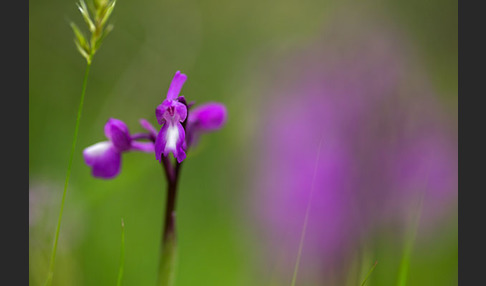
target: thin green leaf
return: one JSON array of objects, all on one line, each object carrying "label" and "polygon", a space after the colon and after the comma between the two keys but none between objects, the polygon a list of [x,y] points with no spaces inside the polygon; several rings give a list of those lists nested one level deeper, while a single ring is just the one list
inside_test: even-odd
[{"label": "thin green leaf", "polygon": [[[81,97],[78,109],[74,134],[66,175],[60,210],[55,234],[54,243],[51,254],[49,269],[45,286],[49,286],[51,285],[54,273],[55,260],[56,256],[58,243],[61,224],[65,201],[71,170],[74,155],[78,134],[79,128],[79,124],[83,107],[88,77],[91,64],[89,57],[88,60],[88,64],[87,64],[82,88]],[[79,44],[75,41],[77,45]]]},{"label": "thin green leaf", "polygon": [[364,286],[368,279],[371,274],[374,270],[377,265],[378,261],[375,261],[374,265],[371,268],[367,274],[361,285],[362,286]]},{"label": "thin green leaf", "polygon": [[124,268],[125,262],[125,227],[123,219],[121,221],[122,232],[121,233],[121,247],[120,264],[118,276],[117,286],[121,286],[121,282],[122,282]]}]

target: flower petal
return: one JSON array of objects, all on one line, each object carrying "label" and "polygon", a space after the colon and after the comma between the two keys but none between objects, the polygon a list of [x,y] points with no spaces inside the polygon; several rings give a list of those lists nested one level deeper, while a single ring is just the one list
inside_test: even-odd
[{"label": "flower petal", "polygon": [[211,102],[197,107],[192,110],[189,115],[188,124],[192,125],[198,129],[205,131],[211,131],[216,130],[222,128],[226,121],[227,117],[227,112],[226,108],[223,104],[215,102]]},{"label": "flower petal", "polygon": [[155,151],[153,142],[143,142],[133,141],[131,146],[131,150],[135,150],[144,152],[149,153],[151,153]]},{"label": "flower petal", "polygon": [[130,149],[131,141],[130,134],[128,128],[124,122],[118,119],[110,118],[106,124],[104,128],[106,137],[111,141],[118,151],[122,152]]},{"label": "flower petal", "polygon": [[166,123],[161,129],[156,139],[155,146],[155,154],[157,160],[161,161],[162,155],[166,157],[171,151],[179,163],[183,161],[187,157],[184,150],[185,144],[184,140],[185,138],[185,132],[183,126],[178,122],[174,122],[171,124]]},{"label": "flower petal", "polygon": [[91,146],[84,149],[83,154],[84,159],[86,164],[91,167],[92,171],[92,175],[99,178],[108,179],[115,177],[120,172],[121,160],[121,153],[117,151],[112,142],[107,141],[103,141],[95,144]]},{"label": "flower petal", "polygon": [[153,138],[155,141],[155,139],[157,136],[157,131],[152,124],[145,119],[140,119],[139,122],[143,128],[147,130]]},{"label": "flower petal", "polygon": [[155,154],[156,160],[160,161],[161,163],[162,155],[162,154],[165,148],[166,143],[165,139],[168,128],[168,124],[164,124],[160,130],[157,136],[155,143]]},{"label": "flower petal", "polygon": [[179,71],[177,71],[170,85],[167,95],[167,99],[175,99],[179,94],[187,78],[187,76]]},{"label": "flower petal", "polygon": [[186,136],[187,145],[190,146],[196,143],[200,134],[206,132],[217,130],[223,127],[226,122],[227,118],[227,112],[226,108],[222,103],[211,102],[206,104],[199,106],[190,111],[189,114],[187,126],[187,132]]}]

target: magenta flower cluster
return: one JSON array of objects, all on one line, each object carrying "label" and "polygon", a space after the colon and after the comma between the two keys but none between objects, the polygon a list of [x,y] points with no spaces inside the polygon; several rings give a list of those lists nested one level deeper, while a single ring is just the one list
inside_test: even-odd
[{"label": "magenta flower cluster", "polygon": [[223,104],[214,102],[207,103],[191,109],[192,105],[188,105],[184,97],[179,95],[186,80],[187,76],[179,71],[177,71],[170,85],[166,98],[156,109],[156,117],[159,125],[163,125],[158,133],[156,128],[145,119],[140,120],[141,126],[149,133],[139,133],[131,135],[128,128],[124,122],[111,117],[105,125],[104,131],[108,141],[99,142],[84,149],[83,156],[86,164],[91,168],[93,176],[105,179],[113,178],[119,174],[121,167],[121,154],[130,151],[140,151],[148,153],[155,153],[155,159],[162,162],[162,156],[168,157],[171,152],[179,164],[186,158],[186,153],[189,147],[197,142],[199,136],[204,133],[217,130],[223,127],[227,118],[226,108]]}]

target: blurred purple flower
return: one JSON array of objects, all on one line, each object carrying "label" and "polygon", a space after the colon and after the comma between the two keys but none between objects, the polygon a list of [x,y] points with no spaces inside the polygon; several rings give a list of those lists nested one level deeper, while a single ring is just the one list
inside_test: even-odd
[{"label": "blurred purple flower", "polygon": [[190,146],[193,144],[196,144],[199,136],[204,133],[218,130],[223,127],[226,122],[227,116],[227,112],[226,108],[223,104],[215,102],[211,102],[199,106],[191,110],[189,114],[187,126],[187,138],[186,136],[187,145]]},{"label": "blurred purple flower", "polygon": [[169,153],[172,153],[179,163],[183,161],[186,157],[185,130],[181,123],[184,122],[187,116],[187,107],[183,98],[178,96],[182,88],[182,87],[188,76],[177,71],[172,81],[168,91],[166,99],[156,108],[156,115],[158,123],[163,126],[159,132],[155,142],[155,155],[157,160],[161,161],[163,156],[167,157]]},{"label": "blurred purple flower", "polygon": [[[274,78],[267,81],[269,90],[265,92],[267,100],[262,103],[264,110],[260,153],[256,157],[260,167],[256,174],[255,203],[260,211],[258,218],[268,243],[267,254],[282,263],[286,263],[281,270],[287,275],[292,274],[304,219],[311,192],[310,211],[302,256],[301,276],[314,277],[331,268],[336,270],[359,243],[361,238],[378,230],[383,223],[397,222],[406,223],[411,214],[417,211],[416,205],[423,195],[422,220],[426,222],[438,217],[455,202],[457,194],[457,140],[455,127],[448,123],[455,119],[445,117],[429,85],[421,79],[414,78],[417,72],[403,51],[404,47],[396,37],[370,28],[370,32],[359,34],[354,29],[349,39],[341,29],[339,37],[314,46],[287,61],[278,60],[277,72],[269,72]],[[287,252],[285,262],[281,262],[278,257],[281,252]],[[321,137],[322,143],[319,158],[316,158]],[[313,182],[311,178],[316,167],[317,176]]]},{"label": "blurred purple flower", "polygon": [[[133,150],[151,153],[154,152],[154,144],[151,142],[139,142],[134,140],[139,139],[149,139],[152,134],[137,134],[133,136],[130,135],[128,128],[124,122],[118,119],[110,118],[104,127],[105,135],[109,140],[97,143],[84,149],[83,156],[86,164],[92,168],[92,175],[99,178],[108,179],[115,177],[120,172],[121,162],[121,152],[134,151]],[[153,128],[146,120],[142,120],[141,123],[144,128]]]}]

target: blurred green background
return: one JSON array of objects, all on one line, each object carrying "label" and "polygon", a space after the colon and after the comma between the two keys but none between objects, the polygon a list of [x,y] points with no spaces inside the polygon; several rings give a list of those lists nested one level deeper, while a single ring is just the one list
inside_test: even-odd
[{"label": "blurred green background", "polygon": [[[367,18],[387,18],[406,35],[439,95],[452,114],[457,111],[457,1],[332,1],[213,1],[133,1],[119,0],[110,21],[116,26],[95,56],[89,78],[61,231],[53,285],[114,285],[117,279],[120,255],[121,219],[125,220],[126,260],[123,285],[155,285],[162,222],[165,200],[165,181],[161,168],[150,154],[134,153],[123,154],[122,171],[116,179],[105,181],[91,177],[89,168],[83,163],[82,149],[104,139],[103,127],[109,116],[125,121],[132,132],[143,131],[137,121],[143,117],[155,124],[155,108],[163,99],[175,71],[180,70],[189,76],[182,94],[198,103],[217,100],[227,105],[229,116],[227,125],[219,132],[205,136],[198,147],[190,153],[183,167],[177,205],[178,213],[179,257],[176,285],[267,285],[269,280],[258,272],[259,239],[248,225],[245,215],[249,210],[247,194],[251,184],[252,146],[258,119],[258,100],[266,95],[257,93],[262,83],[255,69],[265,68],[265,58],[274,53],[280,54],[310,42],[336,17],[362,15]],[[84,25],[74,1],[32,0],[29,9],[29,99],[30,285],[41,285],[45,280],[62,193],[86,63],[76,50],[69,21]],[[457,211],[437,227],[437,235],[422,239],[414,247],[408,285],[457,285]],[[385,234],[374,244],[375,253],[370,255],[381,260],[368,285],[392,285],[396,279],[403,243],[387,239]]]}]

